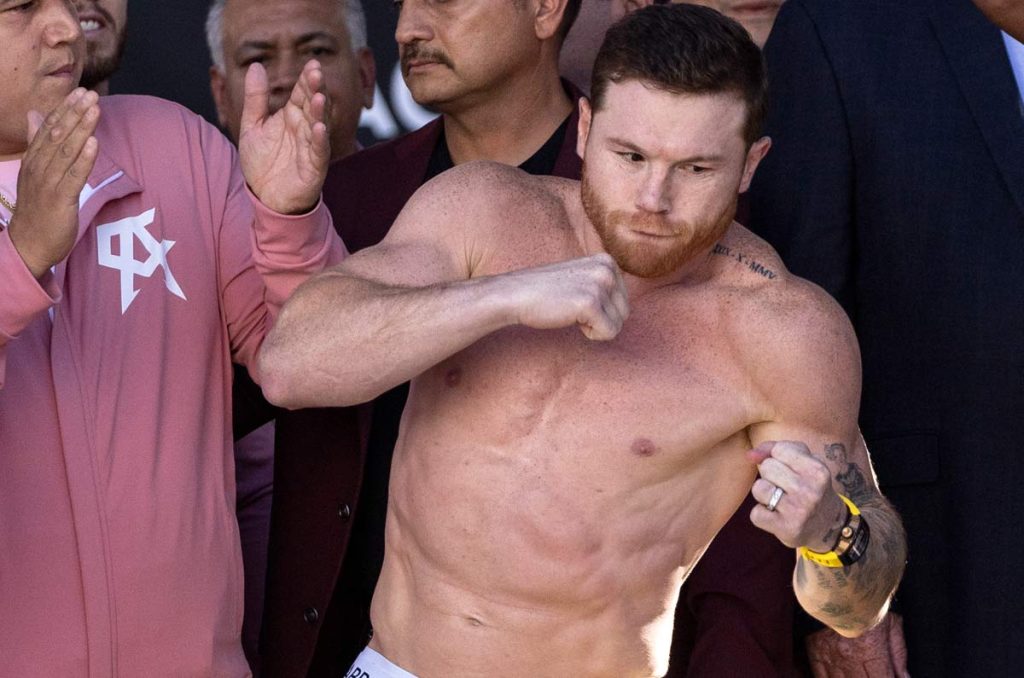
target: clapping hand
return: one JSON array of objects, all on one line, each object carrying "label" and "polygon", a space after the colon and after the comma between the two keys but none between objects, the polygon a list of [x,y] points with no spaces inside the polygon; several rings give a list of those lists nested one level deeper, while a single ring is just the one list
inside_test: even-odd
[{"label": "clapping hand", "polygon": [[304,67],[287,103],[273,115],[269,115],[269,86],[266,72],[262,65],[255,63],[250,66],[245,79],[245,94],[239,137],[239,149],[242,171],[251,190],[267,208],[283,214],[301,214],[313,208],[318,201],[331,154],[325,118],[326,97],[323,91],[324,76],[319,62],[311,60]]},{"label": "clapping hand", "polygon": [[78,225],[79,196],[92,169],[98,153],[98,142],[93,135],[100,117],[97,94],[77,87],[45,118],[35,110],[29,113],[28,146],[22,158],[18,181],[17,206],[9,226],[11,240],[31,273],[37,278],[68,256],[77,239]]}]

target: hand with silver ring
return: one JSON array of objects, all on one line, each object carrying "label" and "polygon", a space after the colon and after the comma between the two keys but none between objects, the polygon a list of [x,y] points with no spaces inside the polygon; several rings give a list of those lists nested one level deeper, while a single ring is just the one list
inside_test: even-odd
[{"label": "hand with silver ring", "polygon": [[748,453],[748,458],[756,464],[759,476],[751,486],[751,494],[758,503],[749,514],[754,525],[773,534],[784,544],[792,548],[807,546],[810,550],[822,553],[829,551],[835,543],[835,536],[846,516],[846,507],[834,489],[832,473],[824,461],[811,453],[806,444],[798,441],[764,441]]}]

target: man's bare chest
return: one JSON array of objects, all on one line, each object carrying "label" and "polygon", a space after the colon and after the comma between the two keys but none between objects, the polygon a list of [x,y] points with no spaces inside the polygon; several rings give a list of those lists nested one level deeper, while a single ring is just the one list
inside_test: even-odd
[{"label": "man's bare chest", "polygon": [[443,362],[418,380],[419,396],[429,395],[439,420],[455,425],[447,433],[501,449],[529,451],[537,458],[547,458],[545,451],[558,450],[545,465],[549,471],[583,462],[616,474],[627,468],[658,475],[680,471],[745,433],[753,411],[743,377],[718,329],[698,317],[658,320],[656,309],[638,311],[615,341],[589,342],[576,328],[546,332],[517,327],[501,331]]}]

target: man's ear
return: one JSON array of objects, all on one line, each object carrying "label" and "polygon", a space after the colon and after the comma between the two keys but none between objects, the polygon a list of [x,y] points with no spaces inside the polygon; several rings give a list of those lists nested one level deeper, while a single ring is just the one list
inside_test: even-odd
[{"label": "man's ear", "polygon": [[592,111],[589,99],[586,97],[581,97],[578,102],[579,108],[579,114],[577,144],[577,154],[581,159],[585,159],[585,151],[592,121]]},{"label": "man's ear", "polygon": [[376,81],[376,69],[374,56],[372,51],[367,46],[356,51],[356,56],[360,80],[360,87],[362,94],[362,99],[363,107],[369,110],[373,107]]},{"label": "man's ear", "polygon": [[747,191],[757,168],[762,159],[766,156],[771,146],[771,141],[770,137],[764,136],[753,143],[748,150],[746,157],[744,169],[739,189],[739,193],[743,193]]},{"label": "man's ear", "polygon": [[568,0],[533,0],[534,18],[534,29],[539,40],[547,40],[555,36],[560,28]]},{"label": "man's ear", "polygon": [[217,112],[219,125],[224,129],[228,129],[227,122],[227,107],[226,103],[227,95],[226,91],[227,87],[226,79],[223,73],[215,66],[211,66],[209,70],[211,92]]}]

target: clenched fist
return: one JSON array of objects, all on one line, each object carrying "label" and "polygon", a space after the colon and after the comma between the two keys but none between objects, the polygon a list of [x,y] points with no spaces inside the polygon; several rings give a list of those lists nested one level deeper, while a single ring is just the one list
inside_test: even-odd
[{"label": "clenched fist", "polygon": [[608,254],[599,254],[544,266],[511,272],[501,276],[517,322],[522,325],[538,329],[556,329],[577,325],[586,337],[593,340],[611,340],[617,336],[629,314],[629,307],[625,285],[618,267]]}]

